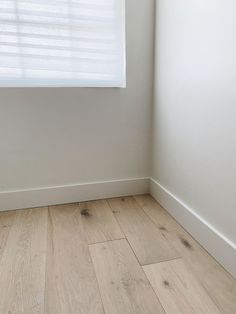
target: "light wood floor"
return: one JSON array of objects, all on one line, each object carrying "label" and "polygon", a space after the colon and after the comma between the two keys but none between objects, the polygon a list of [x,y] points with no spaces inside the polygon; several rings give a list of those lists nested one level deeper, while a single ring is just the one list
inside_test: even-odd
[{"label": "light wood floor", "polygon": [[128,197],[82,203],[6,212],[0,213],[0,314],[78,314],[117,313],[122,314],[177,313],[219,313],[236,314],[236,281],[159,205],[149,196]]}]

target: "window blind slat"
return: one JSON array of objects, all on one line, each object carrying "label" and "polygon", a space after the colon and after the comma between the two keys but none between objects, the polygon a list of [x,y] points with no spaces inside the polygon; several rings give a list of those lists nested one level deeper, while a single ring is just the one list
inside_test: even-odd
[{"label": "window blind slat", "polygon": [[[113,20],[113,16],[106,15],[102,14],[102,11],[99,15],[97,11],[94,11],[82,14],[81,10],[78,10],[77,15],[75,10],[73,10],[73,12],[68,11],[68,13],[60,12],[56,12],[32,10],[27,10],[19,8],[17,10],[17,14],[21,16],[21,20],[28,18],[28,17],[36,19],[46,19],[46,18],[66,20],[66,21],[71,22],[79,20],[89,22],[93,22],[105,24],[110,23],[112,24]],[[1,8],[1,5],[0,7],[0,17],[2,17],[6,16],[15,20],[16,16],[16,10],[15,8],[9,9],[11,8]]]},{"label": "window blind slat", "polygon": [[22,39],[26,38],[41,39],[51,41],[56,40],[63,41],[68,41],[68,38],[71,42],[75,43],[78,42],[89,43],[95,45],[95,46],[99,44],[107,44],[110,46],[115,44],[114,39],[110,38],[99,38],[89,37],[89,35],[79,36],[81,37],[69,36],[69,37],[62,34],[62,35],[58,34],[57,30],[54,31],[55,35],[49,34],[37,33],[33,33],[17,31],[11,30],[13,31],[4,31],[0,29],[0,37],[3,36],[16,37],[18,41],[18,39],[19,35]]},{"label": "window blind slat", "polygon": [[0,52],[4,47],[6,51],[9,47],[27,49],[27,48],[38,49],[47,51],[51,51],[52,53],[58,51],[62,51],[70,53],[70,52],[77,53],[82,53],[97,54],[108,57],[116,55],[115,50],[113,49],[106,49],[100,48],[100,49],[95,46],[94,48],[86,48],[78,47],[74,45],[73,46],[69,46],[69,42],[67,47],[64,43],[64,46],[55,45],[51,45],[51,46],[44,43],[40,44],[28,43],[20,42],[22,43],[12,42],[4,42],[0,40]]},{"label": "window blind slat", "polygon": [[[108,32],[113,33],[114,29],[109,25],[100,25],[96,23],[96,20],[94,24],[90,21],[83,21],[78,19],[77,21],[72,20],[68,23],[56,20],[57,19],[51,20],[53,19],[49,20],[40,21],[36,19],[35,20],[31,19],[23,19],[23,17],[18,25],[30,25],[31,27],[38,26],[46,28],[63,28],[68,29],[73,28],[73,31],[86,30],[91,30],[95,32],[101,32],[105,33]],[[11,18],[7,17],[6,18],[2,18],[0,12],[0,24],[8,25],[15,25],[15,18]]]},{"label": "window blind slat", "polygon": [[63,86],[75,85],[80,86],[114,86],[121,87],[125,86],[125,45],[124,0],[16,0],[0,0],[0,86],[52,86],[56,85]]},{"label": "window blind slat", "polygon": [[[29,58],[27,57],[38,59],[44,59],[49,60],[53,59],[64,60],[70,60],[71,62],[75,62],[78,60],[80,60],[84,62],[97,63],[102,63],[106,64],[110,63],[114,63],[114,60],[105,58],[98,57],[94,58],[90,57],[68,56],[50,55],[46,55],[30,53],[21,53],[20,56],[23,59],[21,60]],[[19,53],[17,52],[5,52],[0,51],[0,56],[4,57],[5,56],[19,57]]]},{"label": "window blind slat", "polygon": [[[27,68],[22,71],[28,70],[32,70],[59,72],[75,73],[79,74],[80,72],[89,74],[93,73],[97,75],[110,75],[110,76],[114,75],[112,65],[111,68],[107,67],[106,71],[103,71],[103,70],[99,64],[98,65],[93,67],[93,69],[89,68],[85,63],[75,64],[69,69],[69,68],[68,64],[64,64],[63,62],[59,63],[55,63],[51,65],[51,63],[47,64],[46,62],[40,62],[36,67],[33,59],[32,62],[29,58],[26,62]],[[13,63],[3,64],[2,64],[0,60],[1,69],[13,69],[22,70],[20,66],[21,59],[17,63],[15,59]],[[77,70],[80,69],[80,71]]]},{"label": "window blind slat", "polygon": [[[26,7],[31,7],[47,10],[51,10],[56,12],[59,11],[67,9],[68,7],[74,9],[83,9],[97,11],[110,12],[114,12],[114,5],[113,1],[109,1],[107,4],[103,3],[102,5],[101,1],[93,2],[94,3],[87,1],[82,2],[78,1],[77,2],[73,1],[70,1],[68,6],[68,1],[48,0],[22,0],[16,4],[19,6]],[[8,1],[10,0],[1,0],[0,4],[0,8],[15,8],[15,1],[17,0]]]}]

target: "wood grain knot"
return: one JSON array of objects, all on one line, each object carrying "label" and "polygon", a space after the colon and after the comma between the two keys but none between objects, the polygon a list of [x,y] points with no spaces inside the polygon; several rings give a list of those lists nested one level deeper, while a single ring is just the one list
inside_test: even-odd
[{"label": "wood grain knot", "polygon": [[80,212],[81,216],[89,217],[92,215],[89,213],[89,209],[82,209]]}]

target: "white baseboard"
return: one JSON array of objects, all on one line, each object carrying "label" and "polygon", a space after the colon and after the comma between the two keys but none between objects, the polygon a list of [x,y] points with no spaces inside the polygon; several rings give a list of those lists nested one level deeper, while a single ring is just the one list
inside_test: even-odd
[{"label": "white baseboard", "polygon": [[236,278],[236,245],[233,243],[223,235],[210,224],[196,213],[193,209],[190,208],[169,191],[160,184],[153,179],[150,179],[150,192],[153,197],[176,219],[198,242],[230,273]]},{"label": "white baseboard", "polygon": [[23,190],[0,192],[0,211],[44,206],[77,202],[99,199],[108,198],[131,195],[147,193],[149,192],[149,178],[136,178],[134,179],[129,179],[108,181],[78,184],[59,186],[47,187]]}]

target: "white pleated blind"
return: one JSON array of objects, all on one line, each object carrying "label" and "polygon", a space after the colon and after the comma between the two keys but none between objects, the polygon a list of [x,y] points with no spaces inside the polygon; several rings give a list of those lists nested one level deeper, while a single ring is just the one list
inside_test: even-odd
[{"label": "white pleated blind", "polygon": [[0,86],[98,86],[125,87],[126,83],[125,72],[125,21],[124,12],[125,0],[0,0]]}]

